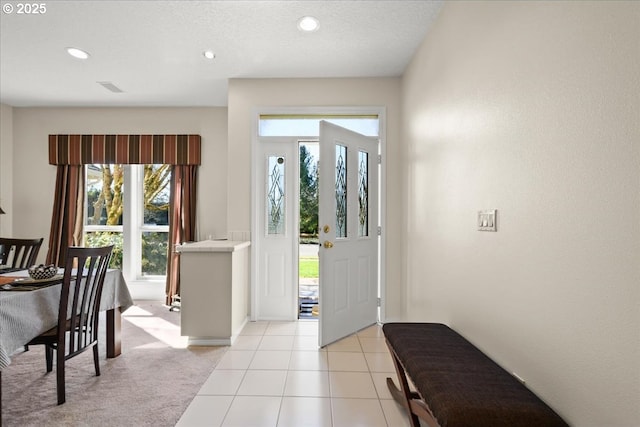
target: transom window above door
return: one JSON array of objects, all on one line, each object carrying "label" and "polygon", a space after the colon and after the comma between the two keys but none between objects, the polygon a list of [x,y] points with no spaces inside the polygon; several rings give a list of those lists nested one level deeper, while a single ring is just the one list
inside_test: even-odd
[{"label": "transom window above door", "polygon": [[318,137],[319,133],[319,124],[321,120],[329,122],[350,130],[354,131],[366,136],[371,136],[375,137],[379,136],[379,118],[377,114],[365,115],[310,115],[266,114],[260,116],[258,134],[263,137],[276,136]]}]

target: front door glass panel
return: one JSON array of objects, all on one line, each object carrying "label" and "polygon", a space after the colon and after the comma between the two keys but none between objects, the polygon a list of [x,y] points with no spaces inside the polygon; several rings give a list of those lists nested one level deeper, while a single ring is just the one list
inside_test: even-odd
[{"label": "front door glass panel", "polygon": [[336,145],[335,168],[335,198],[336,220],[336,238],[347,238],[347,147],[340,145]]},{"label": "front door glass panel", "polygon": [[359,162],[358,179],[359,177],[358,188],[358,235],[360,237],[365,237],[369,236],[369,215],[368,192],[368,152],[359,151],[358,158]]}]

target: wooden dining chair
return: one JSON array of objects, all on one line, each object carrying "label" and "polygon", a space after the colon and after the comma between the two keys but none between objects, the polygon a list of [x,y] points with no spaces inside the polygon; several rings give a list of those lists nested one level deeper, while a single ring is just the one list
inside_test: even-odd
[{"label": "wooden dining chair", "polygon": [[[41,246],[44,238],[36,239],[25,239],[3,238],[0,237],[0,265],[6,266],[12,269],[26,269],[35,264]],[[23,350],[28,351],[29,347],[25,345]]]},{"label": "wooden dining chair", "polygon": [[[8,267],[12,269],[26,269],[35,264],[43,239],[24,239],[4,238],[0,237],[0,265]],[[30,350],[25,344],[24,349],[26,351]]]},{"label": "wooden dining chair", "polygon": [[37,239],[25,239],[3,238],[0,237],[0,265],[4,265],[11,268],[20,268],[25,269],[35,264],[39,251],[43,241],[43,238]]},{"label": "wooden dining chair", "polygon": [[100,376],[100,371],[98,349],[98,331],[100,302],[104,280],[111,255],[113,246],[98,248],[69,247],[67,252],[62,285],[57,326],[30,341],[28,345],[45,345],[46,368],[48,373],[52,371],[54,350],[56,354],[56,371],[58,404],[65,403],[65,361],[93,347],[93,353],[96,376]]}]

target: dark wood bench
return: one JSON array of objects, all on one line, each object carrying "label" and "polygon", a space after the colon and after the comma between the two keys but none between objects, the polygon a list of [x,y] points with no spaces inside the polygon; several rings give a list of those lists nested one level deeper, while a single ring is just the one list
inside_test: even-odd
[{"label": "dark wood bench", "polygon": [[[515,377],[506,371],[464,338],[446,325],[435,323],[388,323],[383,325],[383,332],[397,371],[400,387],[396,386],[391,378],[387,378],[387,384],[394,399],[407,408],[412,426],[419,427],[421,418],[431,427],[553,427],[568,426],[555,412]],[[410,390],[408,378],[413,383],[416,391]]]}]

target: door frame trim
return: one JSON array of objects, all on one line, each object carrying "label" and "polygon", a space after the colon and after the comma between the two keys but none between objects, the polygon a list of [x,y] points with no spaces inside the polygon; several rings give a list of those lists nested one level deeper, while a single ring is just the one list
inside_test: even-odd
[{"label": "door frame trim", "polygon": [[[294,115],[298,114],[315,115],[369,115],[376,114],[379,118],[379,134],[381,159],[379,198],[380,207],[379,216],[379,222],[382,227],[382,231],[379,241],[379,266],[378,274],[380,299],[379,316],[379,321],[385,322],[386,304],[385,298],[386,292],[386,234],[385,230],[387,194],[386,181],[386,158],[387,144],[386,131],[387,127],[386,106],[357,106],[343,107],[297,106],[281,107],[274,106],[270,107],[256,107],[252,108],[251,127],[251,239],[250,296],[250,321],[257,321],[257,276],[256,261],[258,260],[257,253],[256,239],[259,225],[258,208],[258,177],[256,173],[258,160],[257,149],[260,138],[258,134],[259,119],[260,115]],[[300,135],[292,138],[304,138],[310,136]]]}]

